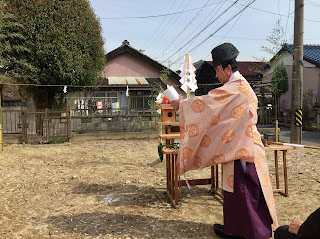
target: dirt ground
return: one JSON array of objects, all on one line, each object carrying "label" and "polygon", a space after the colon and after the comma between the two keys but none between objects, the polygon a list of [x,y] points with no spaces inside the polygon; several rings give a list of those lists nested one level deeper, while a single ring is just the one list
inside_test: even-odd
[{"label": "dirt ground", "polygon": [[[157,153],[157,139],[141,139],[139,140],[90,140],[86,142],[80,142],[51,145],[22,145],[16,144],[4,145],[4,150],[0,155],[0,238],[141,238],[216,238],[213,228],[213,223],[223,223],[222,204],[222,199],[220,195],[212,196],[209,185],[193,187],[194,193],[186,187],[180,189],[180,206],[174,210],[167,201],[165,171],[165,162],[160,162]],[[312,212],[320,206],[320,150],[300,149],[288,151],[289,198],[275,193],[277,210],[280,224],[288,224],[290,220],[297,217],[304,219]],[[187,174],[189,178],[206,178],[209,174],[209,168]],[[275,173],[273,156],[268,152],[269,167],[273,186],[275,186]],[[282,161],[279,168],[282,169]]]}]

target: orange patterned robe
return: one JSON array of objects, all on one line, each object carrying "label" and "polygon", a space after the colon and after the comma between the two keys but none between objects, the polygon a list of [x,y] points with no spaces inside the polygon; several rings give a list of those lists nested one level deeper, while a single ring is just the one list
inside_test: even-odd
[{"label": "orange patterned robe", "polygon": [[261,141],[260,135],[256,128],[257,118],[257,107],[258,103],[256,95],[246,80],[241,75],[216,89],[212,90],[206,95],[195,97],[189,100],[184,100],[180,102],[179,110],[180,124],[180,133],[181,137],[178,158],[179,175],[183,175],[186,171],[199,169],[221,163],[223,167],[223,175],[222,186],[225,191],[232,192],[234,183],[233,177],[234,173],[234,160],[241,159],[248,162],[254,162],[260,183],[270,214],[275,225],[278,225],[274,198],[269,175],[267,162],[264,147]]}]

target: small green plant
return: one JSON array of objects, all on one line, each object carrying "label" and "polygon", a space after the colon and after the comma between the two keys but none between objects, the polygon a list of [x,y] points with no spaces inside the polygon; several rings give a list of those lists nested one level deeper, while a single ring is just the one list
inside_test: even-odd
[{"label": "small green plant", "polygon": [[171,149],[173,149],[178,150],[179,148],[179,143],[167,144],[162,144],[161,141],[158,145],[158,152],[159,158],[162,163],[163,159],[163,154],[162,149],[165,147]]},{"label": "small green plant", "polygon": [[48,143],[51,144],[59,144],[63,143],[68,142],[68,138],[66,137],[53,137],[51,138],[50,138]]},{"label": "small green plant", "polygon": [[80,128],[78,132],[79,134],[83,134],[87,132],[87,127],[84,127],[84,126]]},{"label": "small green plant", "polygon": [[136,114],[135,117],[134,123],[135,127],[139,130],[141,130],[145,128],[145,122],[149,121],[144,117],[138,114]]}]

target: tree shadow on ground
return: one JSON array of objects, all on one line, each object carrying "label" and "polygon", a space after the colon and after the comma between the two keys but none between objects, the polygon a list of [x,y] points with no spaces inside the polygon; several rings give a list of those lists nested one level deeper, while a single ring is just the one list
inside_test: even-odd
[{"label": "tree shadow on ground", "polygon": [[54,232],[59,228],[68,233],[77,233],[88,236],[101,236],[106,235],[121,236],[129,235],[138,238],[217,238],[215,235],[212,224],[207,224],[196,222],[177,220],[168,220],[147,216],[123,214],[115,214],[100,212],[95,212],[91,213],[83,213],[70,216],[62,215],[48,217],[47,221],[50,225],[49,228],[51,236],[54,236]]}]

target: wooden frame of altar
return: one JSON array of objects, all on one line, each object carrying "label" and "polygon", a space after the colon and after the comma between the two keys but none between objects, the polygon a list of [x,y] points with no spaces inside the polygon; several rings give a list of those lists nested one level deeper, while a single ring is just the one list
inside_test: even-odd
[{"label": "wooden frame of altar", "polygon": [[[171,204],[175,209],[178,204],[179,200],[178,193],[179,195],[179,188],[187,185],[187,182],[185,180],[181,180],[178,176],[177,159],[178,154],[178,150],[175,146],[179,143],[180,135],[179,123],[176,119],[176,112],[170,104],[162,104],[155,107],[161,110],[161,121],[157,122],[159,131],[159,142],[163,143],[164,147],[163,147],[162,151],[165,156],[166,164],[166,179],[167,183],[166,186],[167,194],[169,198]],[[211,167],[211,178],[187,180],[190,186],[199,185],[206,185],[211,184],[211,190],[214,194],[218,191],[219,187],[218,172],[218,165]]]}]

